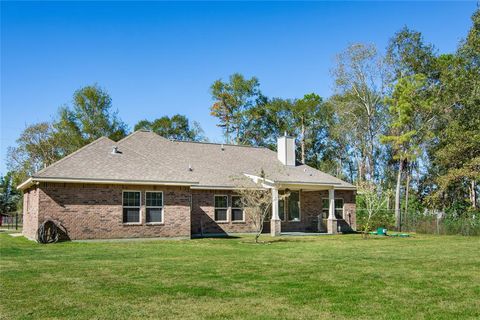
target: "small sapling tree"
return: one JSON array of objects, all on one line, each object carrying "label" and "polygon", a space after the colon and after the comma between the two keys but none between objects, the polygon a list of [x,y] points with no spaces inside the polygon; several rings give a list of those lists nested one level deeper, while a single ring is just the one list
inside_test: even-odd
[{"label": "small sapling tree", "polygon": [[259,178],[252,180],[248,178],[243,179],[237,183],[237,193],[240,197],[242,206],[247,220],[252,222],[255,234],[255,243],[259,242],[258,240],[263,230],[264,222],[271,211],[272,199],[272,191],[265,184],[265,175],[262,169],[262,171]]},{"label": "small sapling tree", "polygon": [[358,192],[361,197],[362,198],[365,212],[362,234],[363,238],[368,238],[369,232],[373,224],[372,222],[382,209],[384,209],[389,198],[390,194],[384,192],[374,184],[367,182],[362,182],[358,187]]}]

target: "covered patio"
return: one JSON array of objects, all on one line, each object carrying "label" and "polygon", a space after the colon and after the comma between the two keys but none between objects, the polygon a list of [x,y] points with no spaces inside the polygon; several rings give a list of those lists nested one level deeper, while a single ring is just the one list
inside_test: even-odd
[{"label": "covered patio", "polygon": [[264,225],[264,232],[269,232],[272,237],[283,235],[293,235],[334,234],[354,231],[356,229],[355,208],[355,188],[342,186],[340,183],[313,183],[297,182],[275,181],[254,176],[250,176],[256,183],[260,183],[265,188],[269,189],[272,195],[271,215]]}]

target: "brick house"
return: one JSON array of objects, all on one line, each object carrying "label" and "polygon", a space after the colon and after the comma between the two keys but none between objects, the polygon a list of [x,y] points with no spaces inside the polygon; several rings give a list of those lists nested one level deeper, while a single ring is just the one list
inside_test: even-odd
[{"label": "brick house", "polygon": [[[18,187],[24,192],[24,236],[35,239],[38,226],[47,219],[54,220],[68,239],[95,239],[149,237],[188,237],[199,235],[226,233],[252,232],[252,225],[241,207],[239,197],[235,192],[239,187],[239,180],[258,181],[260,172],[264,173],[263,186],[272,192],[272,211],[265,229],[274,236],[284,232],[342,232],[356,228],[355,200],[355,186],[306,165],[295,163],[295,143],[293,138],[287,136],[278,138],[278,152],[263,148],[195,142],[171,141],[149,131],[137,131],[117,142],[104,137],[97,140],[38,172]],[[287,199],[278,196],[287,190],[290,195]]]}]

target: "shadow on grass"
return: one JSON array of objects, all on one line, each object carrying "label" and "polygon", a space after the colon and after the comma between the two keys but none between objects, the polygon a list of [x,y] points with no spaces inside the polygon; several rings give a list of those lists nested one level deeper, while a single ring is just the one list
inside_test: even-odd
[{"label": "shadow on grass", "polygon": [[205,234],[203,235],[192,235],[191,238],[194,239],[215,238],[224,239],[238,239],[243,237],[238,236],[234,236],[226,234]]},{"label": "shadow on grass", "polygon": [[318,241],[318,238],[314,237],[284,237],[286,238],[264,239],[260,238],[258,242],[259,243],[255,243],[254,239],[246,239],[243,241],[241,241],[241,243],[248,244],[269,245],[273,244],[292,243],[313,242]]}]

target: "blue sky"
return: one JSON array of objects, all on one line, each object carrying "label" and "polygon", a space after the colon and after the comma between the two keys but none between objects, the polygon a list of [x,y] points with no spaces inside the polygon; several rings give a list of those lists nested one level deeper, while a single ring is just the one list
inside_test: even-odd
[{"label": "blue sky", "polygon": [[208,137],[214,141],[221,141],[222,136],[214,118],[209,115],[209,108],[212,102],[208,88],[214,80],[239,72],[249,77],[256,76],[260,79],[262,91],[268,96],[296,98],[313,91],[326,98],[332,93],[332,83],[329,71],[333,65],[335,55],[351,43],[360,42],[375,43],[382,51],[391,36],[405,25],[422,32],[427,42],[433,43],[441,53],[453,52],[470,27],[470,18],[477,4],[473,2],[319,2],[279,3],[269,2],[221,3],[109,2],[59,3],[1,2],[1,132],[0,173],[5,173],[6,152],[26,125],[52,119],[59,106],[71,103],[72,93],[81,86],[97,83],[109,92],[121,118],[132,128],[137,121],[180,113],[200,122]]}]

